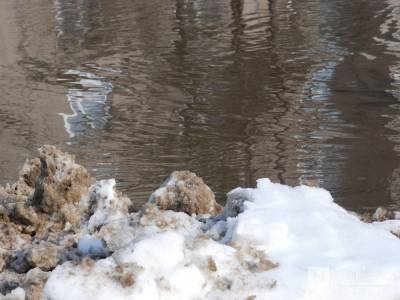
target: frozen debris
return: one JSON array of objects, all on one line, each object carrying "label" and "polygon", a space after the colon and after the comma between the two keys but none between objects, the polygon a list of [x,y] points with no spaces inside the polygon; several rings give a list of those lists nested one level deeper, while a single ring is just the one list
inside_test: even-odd
[{"label": "frozen debris", "polygon": [[25,203],[16,203],[14,213],[14,218],[19,221],[23,224],[30,226],[34,226],[39,224],[40,220],[36,212],[32,206],[29,206]]},{"label": "frozen debris", "polygon": [[[40,174],[37,178],[35,185],[35,191],[32,198],[32,204],[44,212],[49,213],[60,212],[63,214],[62,208],[68,204],[78,204],[83,196],[88,194],[89,188],[93,182],[93,180],[87,170],[82,166],[75,164],[74,159],[71,155],[62,152],[58,150],[53,146],[45,146],[39,149],[39,154],[41,165]],[[68,222],[73,223],[74,221],[69,220],[67,215],[63,215]]]},{"label": "frozen debris", "polygon": [[363,221],[368,223],[375,222],[381,222],[387,220],[400,220],[400,212],[398,211],[390,210],[380,207],[378,207],[374,213],[366,213],[359,215],[359,218]]},{"label": "frozen debris", "polygon": [[27,256],[27,261],[30,266],[39,268],[46,271],[53,269],[57,265],[58,261],[58,247],[52,243],[44,241],[40,241],[38,244],[34,244],[28,251]]},{"label": "frozen debris", "polygon": [[215,215],[221,212],[222,208],[216,201],[214,194],[210,188],[204,183],[202,179],[195,174],[189,171],[174,171],[167,179],[150,197],[149,202],[155,204],[161,208],[159,209],[185,212],[190,215],[193,214],[202,214]]},{"label": "frozen debris", "polygon": [[44,286],[48,278],[49,273],[43,271],[39,268],[34,268],[29,271],[26,275],[25,279],[23,283],[23,286],[27,296],[27,300],[40,300],[44,298],[43,291]]},{"label": "frozen debris", "polygon": [[23,275],[22,274],[18,274],[14,272],[11,272],[7,270],[3,270],[0,274],[0,300],[2,295],[4,295],[3,296],[8,294],[13,290],[21,286],[22,279]]},{"label": "frozen debris", "polygon": [[[0,250],[0,294],[6,294],[11,292],[13,287],[21,287],[28,288],[27,281],[30,270],[42,270],[42,272],[52,270],[58,264],[74,256],[74,247],[81,232],[81,225],[88,220],[90,214],[89,189],[93,180],[85,168],[75,163],[73,156],[62,152],[51,146],[43,146],[39,151],[39,157],[25,162],[17,182],[0,188]],[[32,291],[27,295],[27,299],[42,299],[38,297],[33,297],[37,292]],[[42,285],[36,283],[34,289],[41,290],[44,284],[45,279]]]}]

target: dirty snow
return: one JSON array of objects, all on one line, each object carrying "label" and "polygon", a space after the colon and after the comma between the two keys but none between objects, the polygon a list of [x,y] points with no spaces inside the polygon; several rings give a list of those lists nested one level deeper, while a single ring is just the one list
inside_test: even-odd
[{"label": "dirty snow", "polygon": [[[170,179],[179,176],[179,180],[163,185],[139,212],[130,212],[132,201],[115,190],[115,179],[92,182],[84,167],[74,164],[71,157],[47,145],[42,150],[42,171],[38,158],[25,165],[19,181],[14,188],[0,188],[0,225],[4,234],[0,238],[0,294],[0,299],[64,299],[308,299],[358,299],[391,300],[400,299],[400,220],[396,220],[398,213],[379,209],[371,216],[358,216],[343,209],[334,202],[329,192],[320,188],[304,186],[292,187],[271,182],[267,179],[259,179],[256,188],[237,188],[228,193],[225,208],[220,207],[208,186],[192,172],[174,172]],[[32,206],[33,200],[39,187],[42,191],[37,198],[37,204]],[[14,199],[25,202],[21,205],[8,202]],[[61,173],[68,166],[71,171]],[[67,162],[59,161],[63,156]]]},{"label": "dirty snow", "polygon": [[[293,187],[272,183],[267,179],[261,179],[256,189],[234,189],[229,197],[236,200],[235,195],[240,195],[243,212],[224,220],[210,219],[206,227],[192,216],[154,208],[152,220],[141,225],[132,233],[131,238],[108,258],[99,260],[88,267],[66,263],[56,268],[51,274],[45,288],[45,296],[52,299],[83,299],[87,298],[106,299],[110,297],[117,299],[221,299],[245,299],[254,296],[260,299],[398,299],[400,295],[400,240],[377,223],[366,224],[334,203],[330,194],[322,189],[303,186]],[[175,220],[165,219],[165,214],[177,215]],[[126,233],[123,227],[115,235]],[[225,215],[233,214],[225,210]],[[188,228],[191,222],[194,229]],[[72,288],[74,293],[67,292]]]}]

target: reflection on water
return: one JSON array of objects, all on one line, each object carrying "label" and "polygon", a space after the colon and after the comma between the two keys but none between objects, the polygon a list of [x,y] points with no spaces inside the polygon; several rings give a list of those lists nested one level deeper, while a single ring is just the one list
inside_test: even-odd
[{"label": "reflection on water", "polygon": [[109,112],[110,108],[107,102],[107,95],[111,92],[113,87],[111,83],[105,82],[103,77],[99,77],[92,73],[73,70],[68,70],[64,75],[77,76],[78,79],[69,83],[75,86],[68,89],[67,98],[73,113],[71,114],[60,113],[64,120],[64,126],[71,139],[77,134],[88,134],[88,127],[99,131],[104,130],[107,123],[111,116]]},{"label": "reflection on water", "polygon": [[76,154],[79,162],[87,166],[99,177],[118,177],[121,189],[127,192],[138,204],[146,200],[151,190],[174,169],[190,169],[202,176],[222,200],[227,190],[240,185],[254,185],[256,179],[264,176],[288,184],[313,183],[329,189],[344,206],[357,210],[372,209],[380,205],[400,207],[399,120],[400,70],[400,14],[398,1],[336,0],[307,0],[303,1],[273,0],[169,0],[107,1],[71,0],[37,1],[7,0],[0,2],[0,36],[5,42],[0,47],[0,136],[2,151],[0,155],[1,182],[9,181],[16,177],[17,167],[43,143],[51,143]]}]

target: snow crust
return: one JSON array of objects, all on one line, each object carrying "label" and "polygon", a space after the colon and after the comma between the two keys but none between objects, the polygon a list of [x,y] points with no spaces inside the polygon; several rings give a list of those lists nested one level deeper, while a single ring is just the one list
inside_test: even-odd
[{"label": "snow crust", "polygon": [[90,258],[79,263],[69,261],[58,266],[52,271],[44,288],[45,299],[257,299],[400,299],[400,240],[390,231],[399,227],[399,221],[365,223],[333,202],[331,195],[325,189],[303,186],[291,187],[271,182],[267,179],[260,179],[256,188],[238,188],[230,192],[225,210],[218,216],[205,219],[179,212],[161,210],[149,203],[140,213],[129,213],[114,190],[115,181],[99,181],[92,189],[97,206],[85,229],[90,235],[82,236],[78,244],[78,250],[91,256],[91,249],[106,249],[111,254],[107,257],[95,260]]}]

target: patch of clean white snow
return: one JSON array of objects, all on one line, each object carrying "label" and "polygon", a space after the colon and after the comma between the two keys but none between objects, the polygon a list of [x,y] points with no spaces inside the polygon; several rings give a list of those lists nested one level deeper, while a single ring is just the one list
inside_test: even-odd
[{"label": "patch of clean white snow", "polygon": [[330,194],[323,189],[301,186],[293,188],[287,186],[271,183],[268,179],[258,180],[258,189],[246,189],[253,201],[247,203],[243,213],[238,216],[233,238],[237,243],[249,243],[265,250],[272,259],[280,263],[280,267],[270,271],[271,275],[277,280],[277,287],[271,291],[271,299],[396,299],[400,297],[400,285],[396,284],[400,281],[400,241],[397,237],[370,224],[366,224],[334,203]]}]

